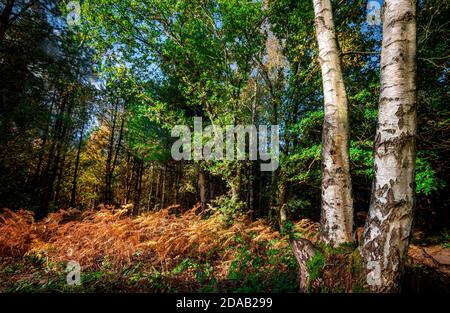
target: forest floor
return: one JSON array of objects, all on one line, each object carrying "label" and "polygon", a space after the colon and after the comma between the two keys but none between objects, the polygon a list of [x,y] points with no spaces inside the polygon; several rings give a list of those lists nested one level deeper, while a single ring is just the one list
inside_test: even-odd
[{"label": "forest floor", "polygon": [[[198,206],[184,212],[176,205],[157,212],[147,212],[137,217],[130,216],[128,210],[107,208],[97,211],[62,210],[50,214],[42,221],[35,221],[31,212],[23,210],[16,212],[5,209],[0,215],[0,292],[251,292],[297,292],[297,264],[287,240],[290,235],[305,237],[314,241],[318,234],[318,224],[306,218],[294,223],[288,235],[274,230],[266,220],[252,221],[246,217],[241,217],[231,225],[226,224],[219,212],[207,212],[200,215]],[[449,292],[450,258],[449,238],[430,238],[423,236],[410,245],[405,291],[416,292],[431,290]],[[69,286],[66,281],[67,262],[74,260],[81,265],[81,285]],[[350,286],[342,292],[358,292],[356,286]]]}]

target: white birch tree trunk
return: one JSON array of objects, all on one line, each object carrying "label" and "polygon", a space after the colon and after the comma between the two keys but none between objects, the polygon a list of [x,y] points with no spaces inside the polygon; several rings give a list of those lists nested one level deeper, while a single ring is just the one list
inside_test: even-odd
[{"label": "white birch tree trunk", "polygon": [[381,62],[381,90],[379,102],[378,125],[375,139],[374,174],[370,207],[363,235],[364,240],[361,250],[367,272],[367,282],[371,290],[375,292],[394,292],[399,290],[399,280],[407,253],[415,203],[415,145],[416,121],[416,1],[410,0],[385,0],[383,22],[383,36]]},{"label": "white birch tree trunk", "polygon": [[348,135],[349,131],[349,123],[346,93],[341,68],[340,52],[338,46],[330,0],[313,0],[315,16],[315,26],[319,49],[319,58],[322,73],[324,100],[324,117],[322,145],[322,197],[321,224],[320,232],[322,241],[333,246],[353,241],[353,205],[351,181],[349,169]]}]

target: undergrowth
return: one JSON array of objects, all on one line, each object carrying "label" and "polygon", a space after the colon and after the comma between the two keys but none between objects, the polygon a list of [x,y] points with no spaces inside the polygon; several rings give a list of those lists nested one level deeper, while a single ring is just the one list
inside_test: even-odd
[{"label": "undergrowth", "polygon": [[[104,209],[97,211],[62,210],[50,214],[42,221],[35,221],[32,212],[21,210],[16,212],[6,209],[0,215],[0,291],[21,292],[47,292],[51,291],[70,292],[119,291],[180,292],[285,292],[296,291],[297,264],[287,242],[287,237],[274,230],[263,220],[252,221],[244,216],[238,217],[231,226],[224,220],[219,211],[207,217],[199,215],[196,207],[178,215],[172,214],[171,207],[158,211],[145,213],[137,217],[130,217],[125,209]],[[81,265],[81,286],[69,286],[66,282],[65,265],[73,259]],[[298,234],[315,234],[318,230],[314,223],[303,220],[291,227]]]}]

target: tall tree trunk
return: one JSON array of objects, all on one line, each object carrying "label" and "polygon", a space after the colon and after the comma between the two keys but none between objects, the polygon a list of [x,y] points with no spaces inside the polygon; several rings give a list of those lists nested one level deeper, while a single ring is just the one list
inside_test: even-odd
[{"label": "tall tree trunk", "polygon": [[162,180],[161,193],[160,209],[163,209],[165,206],[166,205],[165,200],[165,194],[166,176],[166,165],[164,165],[163,170]]},{"label": "tall tree trunk", "polygon": [[[59,109],[54,128],[54,137],[49,151],[48,160],[42,176],[42,184],[43,188],[40,209],[39,216],[43,214],[47,210],[50,203],[53,198],[54,185],[60,160],[62,146],[64,139],[66,136],[67,124],[64,120],[64,116],[66,113],[66,106],[68,102],[67,92],[63,97],[60,104]],[[67,116],[70,116],[71,108],[70,103],[67,112]]]},{"label": "tall tree trunk", "polygon": [[[287,203],[289,187],[289,183],[285,173],[282,171],[280,171],[280,174],[278,186],[278,197],[279,219],[279,225],[281,230],[287,221],[288,215],[288,207]],[[286,157],[289,156],[291,142],[291,138],[289,132],[285,132],[284,137],[285,147],[283,153]],[[289,112],[289,117],[286,122],[285,126],[287,130],[288,129],[293,118],[293,114]]]},{"label": "tall tree trunk", "polygon": [[180,181],[180,163],[176,163],[175,166],[175,180],[174,189],[175,187],[174,194],[174,203],[177,204],[178,204],[178,197]]},{"label": "tall tree trunk", "polygon": [[104,199],[105,204],[111,204],[113,199],[112,192],[112,188],[113,164],[116,161],[114,157],[114,162],[113,161],[114,147],[114,143],[118,113],[118,99],[114,108],[112,122],[110,139],[106,164],[105,176]]},{"label": "tall tree trunk", "polygon": [[142,189],[142,184],[143,164],[144,163],[142,160],[136,159],[137,166],[136,169],[135,187],[134,193],[133,210],[133,214],[135,215],[139,215],[141,197]]},{"label": "tall tree trunk", "polygon": [[374,174],[370,207],[363,235],[364,240],[362,250],[367,272],[367,282],[372,291],[381,292],[391,292],[399,290],[399,280],[407,253],[413,218],[413,212],[415,205],[415,151],[416,115],[416,1],[406,0],[386,0],[384,5],[382,50],[381,61],[381,90],[379,104],[378,123],[375,141]]},{"label": "tall tree trunk", "polygon": [[54,191],[53,202],[55,206],[59,206],[59,200],[61,185],[65,168],[65,164],[71,131],[71,118],[72,110],[74,105],[71,101],[69,103],[66,117],[63,117],[63,128],[57,151],[55,163],[51,178],[51,182],[54,182],[56,179],[55,193]]},{"label": "tall tree trunk", "polygon": [[324,97],[324,117],[322,145],[322,198],[321,225],[321,241],[334,246],[344,243],[353,241],[353,205],[349,167],[348,139],[349,125],[347,99],[341,68],[340,54],[336,36],[330,0],[313,0],[314,5],[316,33],[319,47],[319,60],[321,65]]},{"label": "tall tree trunk", "polygon": [[[60,202],[59,200],[61,192],[61,187],[64,176],[64,172],[66,167],[67,147],[66,145],[62,154],[62,159],[60,163],[57,168],[58,174],[57,172],[57,177],[55,189],[54,201],[53,201],[55,206],[60,207]],[[67,165],[67,167],[70,167],[70,160]]]},{"label": "tall tree trunk", "polygon": [[209,201],[211,201],[215,199],[215,190],[214,179],[212,175],[209,175],[208,184],[209,182]]},{"label": "tall tree trunk", "polygon": [[[277,203],[277,191],[278,193],[277,186],[278,182],[279,168],[277,168],[277,169],[271,172],[270,196],[269,204],[270,208],[269,207],[269,211],[271,215],[273,209],[277,210],[276,209]],[[271,121],[272,125],[278,125],[278,100],[277,98],[272,100],[272,114]],[[275,95],[272,96],[275,97]]]},{"label": "tall tree trunk", "polygon": [[78,171],[80,159],[81,150],[83,137],[84,129],[85,126],[83,122],[83,124],[80,131],[80,138],[79,140],[77,152],[75,164],[74,173],[73,177],[71,194],[70,205],[71,207],[75,207],[76,203],[76,193],[77,185]]},{"label": "tall tree trunk", "polygon": [[229,183],[231,191],[231,195],[234,202],[235,203],[236,203],[241,200],[241,196],[242,192],[241,187],[242,189],[241,181],[242,183],[241,174],[242,168],[240,162],[236,162],[238,163],[235,163],[235,175],[231,178]]},{"label": "tall tree trunk", "polygon": [[201,207],[202,212],[206,212],[205,211],[207,208],[207,189],[206,185],[207,181],[206,179],[206,175],[203,169],[199,165],[199,173],[198,184],[200,197]]},{"label": "tall tree trunk", "polygon": [[253,167],[253,163],[254,162],[250,163],[249,175],[248,188],[248,204],[249,208],[252,213],[251,216],[253,220],[254,217],[256,212],[255,210],[254,191],[254,182]]},{"label": "tall tree trunk", "polygon": [[157,169],[157,173],[156,186],[156,191],[155,198],[156,200],[159,199],[160,193],[160,188],[161,174],[161,170],[158,165]]},{"label": "tall tree trunk", "polygon": [[[257,212],[257,207],[255,207],[255,173],[256,161],[250,161],[250,165],[249,186],[249,207],[252,213],[252,219],[256,218],[254,217],[260,212]],[[252,108],[251,119],[252,125],[255,125],[255,127],[259,127],[257,125],[257,98],[258,84],[255,82],[253,82],[253,88],[254,93],[252,101]]]},{"label": "tall tree trunk", "polygon": [[32,198],[33,202],[37,202],[41,192],[42,184],[40,187],[38,183],[42,182],[41,173],[42,167],[46,153],[47,149],[47,143],[49,136],[54,105],[55,105],[57,92],[55,91],[50,104],[49,115],[48,115],[46,124],[45,131],[42,137],[42,141],[41,150],[40,150],[36,169],[33,175],[31,186],[30,186],[32,194]]},{"label": "tall tree trunk", "polygon": [[131,157],[129,152],[127,152],[126,155],[126,168],[125,187],[125,195],[124,204],[128,204],[129,199],[130,197],[133,175],[134,161],[132,167],[130,171],[130,163]]},{"label": "tall tree trunk", "polygon": [[[257,217],[261,217],[265,216],[265,214],[263,204],[263,199],[264,185],[263,180],[264,182],[264,177],[261,172],[257,168],[256,173],[257,177],[256,181],[258,181],[258,193],[257,191],[258,208],[259,216]],[[259,169],[259,167],[260,163],[258,162],[257,164]]]},{"label": "tall tree trunk", "polygon": [[116,149],[113,161],[112,160],[111,171],[111,176],[115,175],[114,174],[115,168],[117,164],[118,156],[120,152],[120,148],[122,143],[124,127],[125,118],[126,117],[122,116],[121,127],[120,125],[118,140]]},{"label": "tall tree trunk", "polygon": [[279,201],[278,205],[279,215],[279,228],[282,229],[284,225],[287,221],[287,213],[288,209],[286,201],[287,197],[286,192],[287,194],[287,188],[288,188],[286,180],[283,176],[279,182]]},{"label": "tall tree trunk", "polygon": [[154,174],[153,175],[154,171],[152,166],[151,166],[149,175],[148,176],[149,185],[148,202],[148,206],[147,210],[150,211],[151,209],[152,198],[153,190],[153,181],[152,181]]}]

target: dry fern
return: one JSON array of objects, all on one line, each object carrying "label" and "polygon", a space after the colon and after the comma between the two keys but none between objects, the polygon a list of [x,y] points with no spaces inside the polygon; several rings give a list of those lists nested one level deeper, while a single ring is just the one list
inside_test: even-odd
[{"label": "dry fern", "polygon": [[[235,256],[235,250],[227,248],[237,247],[245,243],[256,253],[261,247],[260,242],[271,243],[275,249],[287,246],[286,240],[274,240],[282,239],[279,233],[274,231],[264,220],[250,221],[244,217],[238,220],[230,227],[225,226],[218,212],[205,219],[198,214],[198,208],[195,207],[178,216],[170,213],[177,209],[173,206],[156,212],[148,212],[135,218],[128,216],[126,209],[102,208],[98,211],[89,211],[81,212],[73,209],[63,210],[50,214],[42,221],[34,222],[32,213],[23,210],[16,212],[5,209],[0,216],[0,256],[21,257],[25,255],[45,256],[49,261],[60,262],[75,260],[79,262],[83,268],[100,268],[106,259],[110,266],[117,269],[131,263],[136,254],[145,255],[148,261],[156,267],[162,264],[174,264],[181,258],[209,259],[213,258],[225,268]],[[318,225],[305,219],[294,226],[295,230],[306,235],[314,233]]]}]

